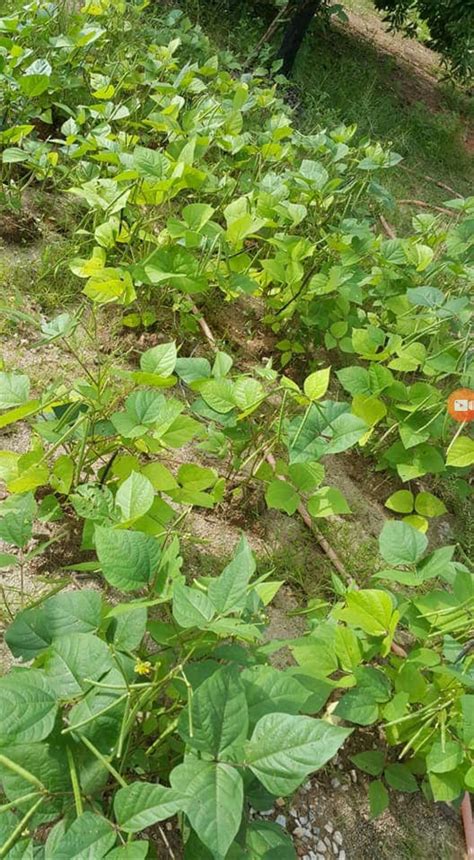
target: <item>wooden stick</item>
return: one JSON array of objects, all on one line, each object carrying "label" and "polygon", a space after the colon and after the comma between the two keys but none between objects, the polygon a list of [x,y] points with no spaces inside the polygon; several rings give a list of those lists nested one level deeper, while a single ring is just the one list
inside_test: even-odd
[{"label": "wooden stick", "polygon": [[424,208],[432,209],[443,214],[450,215],[448,216],[453,217],[457,214],[455,211],[416,199],[401,199],[397,201],[399,205],[412,205]]},{"label": "wooden stick", "polygon": [[397,239],[394,229],[384,217],[384,216],[380,214],[379,219],[384,230],[387,236],[391,239]]},{"label": "wooden stick", "polygon": [[469,792],[465,792],[461,806],[461,812],[466,844],[466,857],[470,860],[474,857],[474,826],[472,814],[471,800]]}]

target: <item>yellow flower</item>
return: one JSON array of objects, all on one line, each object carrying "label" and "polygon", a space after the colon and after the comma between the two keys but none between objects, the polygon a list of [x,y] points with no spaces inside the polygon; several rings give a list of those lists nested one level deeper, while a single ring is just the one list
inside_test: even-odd
[{"label": "yellow flower", "polygon": [[139,675],[149,675],[151,671],[152,667],[151,663],[148,661],[143,661],[138,658],[134,668],[135,673]]}]

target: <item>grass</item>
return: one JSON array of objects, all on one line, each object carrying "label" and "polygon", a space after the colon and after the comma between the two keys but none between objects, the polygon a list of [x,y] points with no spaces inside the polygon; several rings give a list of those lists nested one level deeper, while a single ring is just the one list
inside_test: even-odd
[{"label": "grass", "polygon": [[[466,94],[446,84],[426,84],[405,64],[350,28],[348,24],[334,23],[329,26],[316,22],[307,36],[297,58],[292,83],[295,89],[292,100],[297,102],[295,125],[305,131],[346,123],[357,123],[360,134],[392,145],[404,158],[402,166],[386,173],[382,179],[396,199],[419,199],[437,205],[454,195],[436,185],[435,180],[445,183],[461,194],[468,195],[474,178],[473,160],[463,139],[466,127],[473,117],[473,108]],[[246,5],[228,8],[223,0],[204,4],[197,0],[188,0],[181,4],[195,20],[199,21],[213,40],[220,46],[231,50],[243,59],[249,55],[268,25],[273,13],[268,5],[260,4],[261,19],[245,10]],[[349,9],[368,19],[376,15],[370,0],[348,0]],[[394,224],[406,222],[415,209],[405,208],[394,219]],[[427,86],[430,104],[423,102]]]}]

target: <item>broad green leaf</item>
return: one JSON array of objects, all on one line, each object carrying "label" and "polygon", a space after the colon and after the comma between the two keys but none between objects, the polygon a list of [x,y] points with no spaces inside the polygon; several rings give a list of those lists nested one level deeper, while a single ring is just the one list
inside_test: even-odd
[{"label": "broad green leaf", "polygon": [[141,517],[151,508],[154,498],[154,489],[152,484],[146,476],[135,471],[133,471],[127,479],[122,483],[117,492],[115,497],[116,505],[120,510],[122,518],[122,523],[128,525]]},{"label": "broad green leaf", "polygon": [[384,776],[387,782],[391,787],[404,792],[412,793],[418,791],[418,785],[416,779],[406,765],[397,763],[393,764],[389,764],[384,771]]},{"label": "broad green leaf", "polygon": [[135,146],[133,153],[133,166],[138,172],[140,176],[151,177],[157,179],[163,179],[167,174],[170,163],[169,159],[159,150],[149,148],[141,146]]},{"label": "broad green leaf", "polygon": [[321,487],[308,501],[307,508],[312,517],[318,518],[322,518],[334,515],[352,513],[343,495],[337,488],[329,487]]},{"label": "broad green leaf", "polygon": [[[248,714],[246,697],[236,664],[228,666],[223,666],[202,683],[194,693],[191,705],[191,720],[188,713],[184,712],[180,721],[180,731],[188,745],[209,755],[214,759],[225,760],[232,760],[233,753],[237,754],[247,737],[248,725]],[[192,725],[192,735],[190,730]]]},{"label": "broad green leaf", "polygon": [[464,468],[474,464],[474,439],[467,436],[460,436],[452,443],[448,451],[446,462],[446,466],[450,466]]},{"label": "broad green leaf", "polygon": [[114,618],[113,627],[113,643],[115,648],[124,651],[132,651],[138,648],[145,634],[148,614],[146,606],[142,606],[124,605],[124,611]]},{"label": "broad green leaf", "polygon": [[382,400],[372,395],[356,394],[353,399],[352,406],[352,410],[353,414],[364,420],[369,427],[373,427],[387,415],[387,408]]},{"label": "broad green leaf", "polygon": [[183,798],[180,793],[169,788],[155,783],[145,782],[133,782],[117,792],[114,799],[114,812],[118,825],[128,833],[136,833],[161,821],[176,814],[183,806]]},{"label": "broad green leaf", "polygon": [[381,780],[375,780],[370,783],[368,793],[371,819],[377,817],[383,813],[389,807],[389,796],[385,786]]},{"label": "broad green leaf", "polygon": [[176,583],[173,594],[173,615],[178,624],[184,628],[198,627],[196,628],[206,627],[213,618],[215,613],[215,609],[208,596],[200,590]]},{"label": "broad green leaf", "polygon": [[87,633],[95,631],[100,626],[101,618],[102,599],[99,592],[85,589],[74,592],[67,592],[53,596],[37,606],[18,613],[6,632],[5,639],[14,656],[29,661],[50,645],[54,638],[67,633]]},{"label": "broad green leaf", "polygon": [[161,553],[160,545],[155,538],[139,532],[95,526],[95,541],[97,554],[105,579],[113,586],[127,592],[142,588],[148,584],[157,568]]},{"label": "broad green leaf", "polygon": [[351,628],[338,625],[336,629],[335,644],[335,650],[342,669],[348,672],[353,671],[360,663],[362,659],[362,653],[358,638],[355,633]]},{"label": "broad green leaf", "polygon": [[362,589],[358,591],[349,591],[346,595],[346,607],[339,612],[339,617],[348,623],[360,628],[370,635],[379,636],[386,636],[389,630],[393,612],[393,605],[390,595],[383,591],[372,589]]},{"label": "broad green leaf", "polygon": [[381,555],[388,564],[396,566],[400,565],[415,564],[422,556],[428,545],[428,539],[416,529],[404,522],[390,521],[385,524],[379,539],[379,546]]},{"label": "broad green leaf", "polygon": [[231,356],[220,350],[218,350],[215,357],[212,369],[212,376],[217,379],[226,377],[233,364],[233,360]]},{"label": "broad green leaf", "polygon": [[384,768],[385,756],[382,750],[368,750],[351,756],[350,757],[351,762],[356,765],[359,769],[372,776],[380,776],[382,773]]},{"label": "broad green leaf", "polygon": [[220,575],[209,583],[208,590],[208,598],[219,613],[226,613],[230,611],[241,611],[246,605],[248,585],[256,566],[254,556],[246,538],[242,536],[236,549],[232,560],[224,569]]},{"label": "broad green leaf", "polygon": [[300,502],[300,498],[298,494],[294,489],[292,485],[285,481],[277,478],[270,482],[265,493],[265,499],[268,507],[286,512],[290,516],[295,513]]},{"label": "broad green leaf", "polygon": [[379,714],[379,710],[377,702],[366,695],[364,691],[356,688],[346,693],[339,701],[335,710],[337,716],[361,726],[365,726],[373,724],[377,719]]},{"label": "broad green leaf", "polygon": [[460,769],[446,773],[435,773],[430,771],[428,775],[430,787],[432,791],[435,802],[442,802],[449,803],[456,800],[461,797],[465,790],[464,781],[462,771]]},{"label": "broad green leaf", "polygon": [[314,372],[305,379],[304,386],[304,392],[310,401],[314,401],[320,399],[326,392],[328,388],[330,375],[330,367]]},{"label": "broad green leaf", "polygon": [[386,500],[385,505],[389,509],[399,513],[404,513],[408,514],[412,512],[414,507],[414,496],[412,492],[407,490],[401,490],[394,493]]},{"label": "broad green leaf", "polygon": [[178,358],[176,362],[175,371],[178,376],[188,385],[198,380],[209,378],[211,374],[211,367],[209,361],[204,358]]},{"label": "broad green leaf", "polygon": [[160,344],[143,353],[140,359],[140,364],[141,370],[147,373],[151,373],[165,378],[170,376],[173,372],[176,364],[177,356],[176,345],[174,341],[169,343]]},{"label": "broad green leaf", "polygon": [[334,756],[351,731],[305,716],[295,716],[282,713],[274,713],[263,716],[257,723],[251,738],[247,745],[245,760],[254,774],[272,794],[285,796],[295,791],[308,774],[318,769]]},{"label": "broad green leaf", "polygon": [[57,712],[57,705],[55,693],[43,673],[35,669],[14,671],[0,679],[0,747],[10,743],[21,743],[28,744],[40,741],[47,737],[53,730]]},{"label": "broad green leaf", "polygon": [[178,481],[187,489],[194,491],[202,491],[211,487],[216,483],[217,475],[215,470],[192,463],[187,463],[180,466],[177,475]]},{"label": "broad green leaf", "polygon": [[444,744],[440,741],[436,741],[429,751],[426,757],[426,765],[428,770],[437,773],[443,773],[455,770],[458,766],[462,764],[464,755],[462,747],[459,742],[447,739]]},{"label": "broad green leaf", "polygon": [[234,397],[234,385],[231,380],[224,378],[207,380],[200,388],[200,393],[206,404],[218,413],[225,414],[234,409],[236,405]]},{"label": "broad green leaf", "polygon": [[0,409],[7,409],[25,404],[28,399],[30,390],[30,382],[29,377],[23,374],[9,373],[0,371]]},{"label": "broad green leaf", "polygon": [[241,411],[245,411],[253,408],[260,403],[264,394],[264,390],[261,384],[258,380],[246,377],[241,377],[234,383],[233,394],[234,402]]},{"label": "broad green leaf", "polygon": [[291,837],[279,825],[272,821],[258,820],[252,822],[247,826],[246,833],[246,847],[252,860],[296,860],[297,856],[293,844]]},{"label": "broad green leaf", "polygon": [[111,823],[106,820],[103,816],[89,811],[85,811],[75,819],[58,843],[55,848],[55,860],[97,860],[101,860],[116,843],[116,833]]},{"label": "broad green leaf", "polygon": [[65,700],[70,700],[80,696],[89,685],[83,680],[87,678],[97,680],[114,666],[112,656],[106,644],[92,633],[71,633],[55,638],[46,654],[43,665],[45,673],[58,698]]},{"label": "broad green leaf", "polygon": [[253,725],[264,715],[276,712],[296,715],[303,707],[310,695],[310,691],[295,678],[290,675],[271,666],[257,665],[248,668],[243,671],[241,677],[245,690],[250,720]]},{"label": "broad green leaf", "polygon": [[107,854],[107,860],[147,860],[149,849],[149,842],[144,840],[138,840],[126,844],[114,849]]},{"label": "broad green leaf", "polygon": [[171,786],[186,797],[185,811],[191,825],[201,841],[212,853],[215,858],[224,859],[241,824],[243,801],[243,785],[242,778],[238,770],[225,763],[218,763],[202,760],[189,756],[171,772],[170,778]]},{"label": "broad green leaf", "polygon": [[417,494],[415,501],[415,509],[417,513],[425,517],[435,517],[443,515],[447,511],[446,507],[442,501],[432,494],[428,492],[421,492]]}]

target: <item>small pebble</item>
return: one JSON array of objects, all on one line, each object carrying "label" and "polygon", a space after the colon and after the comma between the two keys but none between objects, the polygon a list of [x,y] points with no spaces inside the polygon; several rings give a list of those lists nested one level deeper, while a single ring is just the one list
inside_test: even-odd
[{"label": "small pebble", "polygon": [[325,826],[325,830],[330,834],[332,834],[334,830],[334,828],[331,822],[327,822]]},{"label": "small pebble", "polygon": [[259,814],[262,816],[267,817],[273,814],[275,810],[272,807],[271,809],[263,811],[259,811],[261,812]]},{"label": "small pebble", "polygon": [[329,848],[331,848],[331,842],[329,838],[330,837],[324,837],[324,841],[325,845]]},{"label": "small pebble", "polygon": [[338,831],[336,830],[333,837],[336,843],[340,846],[342,846],[343,842],[342,834]]},{"label": "small pebble", "polygon": [[332,848],[333,852],[337,857],[339,849],[339,848],[336,842],[333,841],[332,844]]},{"label": "small pebble", "polygon": [[297,810],[294,808],[290,808],[290,810],[289,812],[292,817],[297,818]]},{"label": "small pebble", "polygon": [[307,791],[311,790],[311,782],[309,781],[303,785],[303,790]]},{"label": "small pebble", "polygon": [[357,774],[355,770],[351,770],[350,773],[353,783],[357,783]]},{"label": "small pebble", "polygon": [[275,804],[276,806],[281,807],[285,806],[285,800],[282,798],[280,797],[276,799]]},{"label": "small pebble", "polygon": [[350,787],[346,784],[341,787],[341,791],[346,792],[348,792]]},{"label": "small pebble", "polygon": [[304,815],[300,816],[299,820],[302,825],[306,825],[308,822],[308,816]]},{"label": "small pebble", "polygon": [[338,860],[346,860],[346,854],[344,850],[339,851]]},{"label": "small pebble", "polygon": [[325,856],[322,854],[318,853],[317,856],[317,860],[325,860]]},{"label": "small pebble", "polygon": [[318,852],[325,854],[326,850],[326,846],[322,840],[319,840],[316,847]]},{"label": "small pebble", "polygon": [[281,815],[278,815],[276,819],[276,823],[285,829],[287,820],[285,816]]},{"label": "small pebble", "polygon": [[167,822],[166,824],[166,828],[169,832],[170,831],[173,829],[173,826],[171,822]]},{"label": "small pebble", "polygon": [[301,827],[296,827],[294,831],[293,832],[293,836],[297,837],[298,838],[302,838],[305,834],[305,829]]},{"label": "small pebble", "polygon": [[337,778],[333,778],[331,781],[331,785],[333,788],[337,788],[340,787],[341,783],[340,782]]}]

